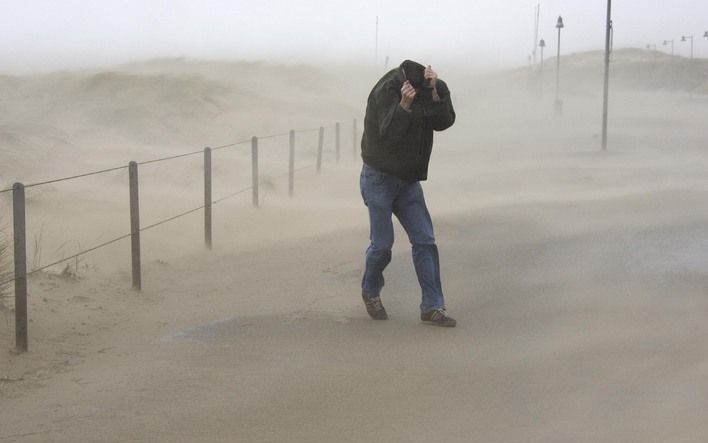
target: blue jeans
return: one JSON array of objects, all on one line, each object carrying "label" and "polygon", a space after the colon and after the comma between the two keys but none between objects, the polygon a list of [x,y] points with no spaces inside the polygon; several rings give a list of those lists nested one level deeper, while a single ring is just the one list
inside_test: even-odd
[{"label": "blue jeans", "polygon": [[424,200],[423,189],[418,181],[410,182],[374,169],[365,164],[360,175],[361,194],[368,209],[370,221],[370,244],[366,251],[365,269],[362,284],[362,292],[365,297],[378,297],[384,285],[383,271],[391,260],[391,250],[394,240],[392,214],[396,216],[408,235],[412,248],[413,261],[418,280],[422,290],[422,301],[420,307],[422,312],[445,308],[440,278],[439,254],[435,241],[432,222]]}]

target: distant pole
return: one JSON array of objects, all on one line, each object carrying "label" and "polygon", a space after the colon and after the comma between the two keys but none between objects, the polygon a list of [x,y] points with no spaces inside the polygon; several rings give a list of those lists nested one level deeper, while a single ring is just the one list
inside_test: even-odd
[{"label": "distant pole", "polygon": [[375,39],[375,60],[374,62],[375,66],[378,66],[378,44],[379,24],[379,18],[380,17],[376,16],[376,20]]},{"label": "distant pole", "polygon": [[649,51],[651,51],[652,61],[654,61],[656,60],[656,56],[657,48],[656,44],[647,44],[646,46],[646,50]]},{"label": "distant pole", "polygon": [[561,34],[561,30],[564,26],[563,20],[561,16],[559,16],[557,22],[556,27],[558,30],[557,48],[556,73],[556,95],[554,104],[555,108],[555,114],[559,116],[562,112],[562,102],[559,96],[559,84],[560,62],[560,50]]},{"label": "distant pole", "polygon": [[692,35],[688,36],[682,36],[681,42],[686,42],[689,38],[691,42],[690,51],[690,60],[692,61],[694,57],[693,56],[694,52],[693,51],[693,46],[694,36]]},{"label": "distant pole", "polygon": [[664,40],[663,45],[665,46],[670,43],[671,45],[671,59],[673,62],[674,54],[674,40]]},{"label": "distant pole", "polygon": [[336,121],[335,130],[335,145],[336,159],[336,163],[339,163],[340,159],[340,123]]},{"label": "distant pole", "polygon": [[319,129],[318,140],[317,161],[316,165],[317,165],[316,169],[319,174],[321,172],[323,152],[324,129],[324,127],[320,127]]},{"label": "distant pole", "polygon": [[295,153],[295,131],[290,129],[289,136],[289,197],[293,197],[294,193],[294,175]]},{"label": "distant pole", "polygon": [[602,149],[607,150],[607,134],[608,112],[609,86],[609,76],[610,54],[610,42],[612,26],[611,13],[611,0],[608,0],[607,5],[606,37],[605,54],[604,86],[603,116],[602,125]]},{"label": "distant pole", "polygon": [[254,207],[259,207],[259,181],[258,158],[258,139],[255,135],[252,138],[252,202]]},{"label": "distant pole", "polygon": [[212,163],[211,148],[207,146],[204,150],[204,224],[205,244],[208,249],[212,249]]},{"label": "distant pole", "polygon": [[541,94],[543,94],[543,75],[544,53],[544,49],[546,45],[544,39],[541,39],[538,44],[540,48],[540,58],[539,79],[539,89]]},{"label": "distant pole", "polygon": [[539,30],[540,16],[540,4],[539,2],[535,8],[535,26],[533,46],[533,64],[535,67],[537,60],[536,56],[537,54],[537,46]]}]

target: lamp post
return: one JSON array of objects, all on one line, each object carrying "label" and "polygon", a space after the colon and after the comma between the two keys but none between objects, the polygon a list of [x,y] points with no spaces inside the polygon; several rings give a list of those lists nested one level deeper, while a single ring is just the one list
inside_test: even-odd
[{"label": "lamp post", "polygon": [[534,9],[535,21],[534,41],[532,54],[533,58],[533,66],[535,67],[537,59],[536,54],[537,56],[536,47],[536,43],[538,40],[539,29],[540,15],[540,1]]},{"label": "lamp post", "polygon": [[674,40],[664,40],[663,45],[665,46],[669,44],[670,42],[671,46],[671,52],[672,60],[673,62],[674,52]]},{"label": "lamp post", "polygon": [[607,0],[607,7],[606,35],[605,54],[604,85],[603,116],[602,125],[602,149],[607,150],[607,135],[608,113],[609,85],[609,70],[610,62],[611,42],[613,35],[613,26],[611,18],[611,0]]},{"label": "lamp post", "polygon": [[539,80],[539,92],[542,96],[543,94],[544,85],[543,82],[543,78],[544,56],[544,49],[546,45],[544,39],[541,39],[538,44],[538,46],[540,49],[540,57]]},{"label": "lamp post", "polygon": [[378,50],[379,30],[379,18],[380,17],[376,16],[375,37],[375,56],[374,65],[378,67]]},{"label": "lamp post", "polygon": [[646,46],[646,50],[648,51],[652,51],[651,53],[651,57],[652,61],[655,61],[656,59],[657,45],[655,44],[647,44]]},{"label": "lamp post", "polygon": [[557,30],[558,28],[557,52],[556,69],[556,85],[555,110],[556,115],[560,115],[562,112],[562,106],[563,104],[559,97],[559,83],[560,61],[560,50],[561,30],[564,26],[563,20],[561,16],[559,16],[556,25]]},{"label": "lamp post", "polygon": [[692,35],[688,36],[682,36],[681,42],[686,42],[688,38],[689,40],[690,38],[691,44],[690,59],[693,60],[693,44],[694,36]]}]

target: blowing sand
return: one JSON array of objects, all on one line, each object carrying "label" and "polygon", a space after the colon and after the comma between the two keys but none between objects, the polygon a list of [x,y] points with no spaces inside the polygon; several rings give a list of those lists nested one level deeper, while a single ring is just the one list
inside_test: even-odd
[{"label": "blowing sand", "polygon": [[[706,165],[708,97],[682,90],[694,84],[629,87],[626,68],[612,90],[609,151],[600,152],[600,89],[573,71],[563,78],[564,116],[553,117],[551,83],[528,90],[524,71],[484,80],[459,74],[448,77],[458,115],[457,125],[437,137],[425,195],[435,223],[448,308],[459,327],[445,330],[419,324],[417,308],[420,297],[404,232],[399,227],[383,298],[391,319],[385,323],[369,320],[359,298],[363,255],[368,235],[367,216],[357,189],[360,160],[352,160],[351,135],[342,136],[342,162],[335,164],[331,137],[322,175],[308,168],[297,175],[295,199],[287,198],[287,181],[277,177],[288,167],[280,153],[264,154],[265,189],[260,210],[251,207],[249,193],[215,207],[214,250],[202,248],[201,215],[194,214],[143,234],[144,291],[131,291],[128,243],[120,243],[82,258],[63,277],[59,266],[30,279],[30,353],[0,356],[0,441],[478,442],[702,442],[708,440],[708,344],[707,256],[708,184]],[[2,182],[26,181],[174,154],[295,127],[314,127],[341,119],[350,135],[352,117],[362,117],[366,94],[378,75],[357,72],[358,87],[337,96],[344,75],[302,67],[162,61],[126,66],[109,73],[67,73],[38,78],[4,79],[17,85],[13,96],[3,98],[4,113],[14,110],[1,132],[9,150],[3,153]],[[128,231],[126,171],[36,190],[28,202],[32,238],[40,245],[39,264]],[[145,223],[200,205],[202,161],[197,157],[140,169]],[[216,198],[250,183],[248,149],[224,152],[218,167]],[[317,134],[298,138],[299,165],[311,165]],[[14,346],[12,315],[7,312],[7,327],[0,327],[0,347]],[[302,87],[271,94],[286,78],[295,78]],[[288,137],[266,141],[271,149],[286,153]],[[255,83],[233,81],[233,71],[248,73]],[[56,109],[69,95],[76,106],[61,112]],[[648,70],[646,59],[623,61]],[[7,225],[8,201],[3,199],[2,222]]]}]

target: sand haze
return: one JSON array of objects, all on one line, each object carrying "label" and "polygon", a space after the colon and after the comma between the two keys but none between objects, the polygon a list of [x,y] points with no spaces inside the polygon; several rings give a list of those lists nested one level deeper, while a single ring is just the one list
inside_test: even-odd
[{"label": "sand haze", "polygon": [[[361,132],[366,96],[382,71],[363,67],[185,59],[158,59],[90,70],[1,77],[1,188],[184,153],[265,135],[326,126],[323,172],[314,172],[317,132],[296,135],[297,168],[295,197],[287,197],[287,136],[261,140],[261,208],[253,209],[249,192],[214,206],[214,250],[205,250],[200,211],[143,233],[144,291],[130,290],[129,242],[121,242],[37,274],[30,279],[30,353],[0,356],[0,441],[363,441],[530,442],[703,441],[708,435],[705,424],[707,367],[706,232],[708,185],[706,174],[708,64],[651,51],[618,49],[613,56],[608,151],[600,147],[602,54],[593,51],[564,57],[559,93],[564,103],[563,116],[554,116],[555,64],[482,74],[462,69],[438,70],[451,88],[457,124],[437,136],[425,191],[436,229],[448,308],[460,323],[453,331],[421,326],[416,313],[420,295],[405,234],[399,226],[383,295],[391,319],[383,324],[369,320],[359,298],[364,253],[368,240],[368,218],[357,187],[361,163],[351,130],[356,117]],[[127,170],[27,189],[29,265],[37,267],[129,232]],[[142,221],[147,224],[202,205],[202,164],[200,155],[140,166]],[[214,152],[214,198],[250,186],[250,144]],[[12,301],[7,299],[0,348],[12,349],[14,336]],[[3,193],[0,208],[3,233],[11,235],[11,201]],[[333,125],[342,124],[341,161],[335,162]]]}]

